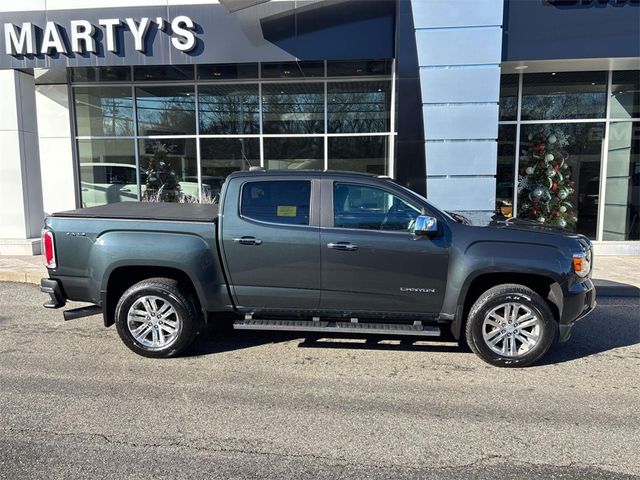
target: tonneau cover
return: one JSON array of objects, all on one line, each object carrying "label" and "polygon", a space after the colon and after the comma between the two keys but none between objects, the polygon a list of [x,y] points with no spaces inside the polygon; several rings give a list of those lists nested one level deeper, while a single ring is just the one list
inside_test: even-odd
[{"label": "tonneau cover", "polygon": [[160,220],[198,222],[213,222],[218,215],[218,204],[157,203],[145,202],[120,202],[106,205],[53,213],[53,217],[99,218],[110,219]]}]

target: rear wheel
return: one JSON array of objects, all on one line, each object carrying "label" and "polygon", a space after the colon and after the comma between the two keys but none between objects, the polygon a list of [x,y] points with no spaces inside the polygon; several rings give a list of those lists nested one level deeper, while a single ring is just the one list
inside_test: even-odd
[{"label": "rear wheel", "polygon": [[488,290],[479,297],[470,310],[465,332],[468,344],[472,351],[485,361],[493,365],[503,367],[522,367],[532,364],[543,356],[554,342],[558,329],[557,324],[549,307],[541,296],[529,288],[518,284],[507,284],[494,287]]},{"label": "rear wheel", "polygon": [[138,354],[149,357],[171,357],[179,354],[193,342],[200,322],[196,307],[188,294],[179,287],[177,280],[165,278],[150,278],[137,283],[124,292],[116,307],[115,316],[117,331],[125,345]]}]

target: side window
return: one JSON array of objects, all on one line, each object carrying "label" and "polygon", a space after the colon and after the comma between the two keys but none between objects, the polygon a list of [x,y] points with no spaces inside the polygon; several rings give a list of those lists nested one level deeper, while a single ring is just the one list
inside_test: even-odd
[{"label": "side window", "polygon": [[409,231],[420,213],[420,208],[407,202],[401,198],[380,188],[354,184],[334,183],[334,226],[340,228],[349,228],[375,230],[402,231]]},{"label": "side window", "polygon": [[298,225],[309,225],[311,186],[310,181],[262,181],[245,183],[242,188],[241,201],[241,216],[263,222]]}]

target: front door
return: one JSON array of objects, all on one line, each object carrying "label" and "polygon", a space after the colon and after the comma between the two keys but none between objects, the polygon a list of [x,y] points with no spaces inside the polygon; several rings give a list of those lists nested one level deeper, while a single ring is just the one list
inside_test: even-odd
[{"label": "front door", "polygon": [[315,182],[308,180],[252,179],[232,181],[225,195],[221,228],[223,257],[237,305],[258,310],[268,309],[283,310],[312,310],[318,308],[320,293],[320,262],[319,227],[316,219],[319,209],[314,207],[312,188]]},{"label": "front door", "polygon": [[321,309],[349,312],[438,314],[444,298],[448,264],[448,242],[444,234],[432,239],[414,236],[411,232],[416,217],[421,214],[421,207],[399,193],[380,187],[366,184],[334,182],[332,186],[323,191],[332,192],[332,201],[323,202],[323,208],[332,208],[333,223],[321,230],[320,240],[322,253],[322,282]]}]

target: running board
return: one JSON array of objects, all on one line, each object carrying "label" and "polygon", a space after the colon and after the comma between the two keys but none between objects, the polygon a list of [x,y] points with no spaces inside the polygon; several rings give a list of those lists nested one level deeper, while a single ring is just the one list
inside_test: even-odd
[{"label": "running board", "polygon": [[435,326],[425,326],[421,324],[399,324],[365,323],[325,321],[272,320],[246,319],[234,321],[233,328],[239,330],[256,330],[289,331],[332,333],[336,332],[345,333],[374,334],[418,336],[439,336],[441,332],[439,327]]}]

